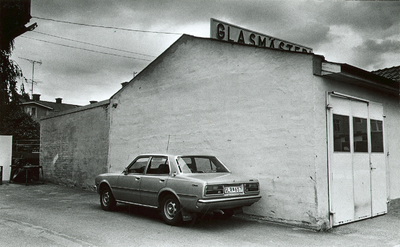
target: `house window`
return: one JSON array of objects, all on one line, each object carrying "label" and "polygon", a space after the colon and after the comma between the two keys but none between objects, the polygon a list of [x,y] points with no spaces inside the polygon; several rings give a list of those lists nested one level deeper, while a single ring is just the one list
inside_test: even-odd
[{"label": "house window", "polygon": [[32,107],[31,112],[31,116],[33,117],[37,117],[37,108],[36,107]]},{"label": "house window", "polygon": [[384,151],[383,146],[383,134],[382,121],[378,120],[374,120],[372,119],[370,120],[371,132],[371,152],[382,152]]},{"label": "house window", "polygon": [[368,152],[368,146],[367,127],[367,119],[355,117],[353,117],[353,130],[354,148],[354,152]]},{"label": "house window", "polygon": [[333,115],[334,137],[334,151],[337,152],[350,152],[350,134],[349,121],[349,117],[347,116],[339,115],[335,114]]}]

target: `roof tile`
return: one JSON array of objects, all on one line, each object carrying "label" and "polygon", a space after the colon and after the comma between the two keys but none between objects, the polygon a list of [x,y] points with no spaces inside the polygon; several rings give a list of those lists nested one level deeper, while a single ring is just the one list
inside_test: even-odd
[{"label": "roof tile", "polygon": [[400,82],[400,66],[394,66],[394,67],[382,69],[374,71],[370,71],[373,73],[380,76],[390,79],[395,81]]}]

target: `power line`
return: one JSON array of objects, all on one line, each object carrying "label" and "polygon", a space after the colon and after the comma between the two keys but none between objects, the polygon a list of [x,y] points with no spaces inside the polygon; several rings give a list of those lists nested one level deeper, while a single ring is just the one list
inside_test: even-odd
[{"label": "power line", "polygon": [[48,36],[66,40],[75,42],[85,44],[99,47],[113,50],[130,53],[139,55],[151,57],[155,57],[156,56],[148,55],[146,54],[129,51],[115,48],[105,46],[94,44],[87,42],[80,41],[63,37],[49,34],[44,33],[36,31],[31,31],[33,32]]},{"label": "power line", "polygon": [[161,31],[157,31],[139,30],[135,29],[123,28],[108,26],[101,25],[87,24],[74,22],[58,20],[53,19],[49,18],[38,17],[36,16],[32,16],[32,18],[33,18],[50,21],[62,23],[77,25],[91,27],[104,28],[109,29],[113,29],[127,31],[135,32],[150,33],[160,34],[177,35],[182,35],[182,33],[169,32]]},{"label": "power line", "polygon": [[23,35],[19,36],[25,38],[39,41],[47,43],[53,44],[70,48],[83,50],[97,53],[109,55],[126,58],[133,59],[141,60],[146,61],[152,61],[152,60],[140,58],[138,58],[127,56],[110,53],[93,50],[89,49],[83,48],[67,45],[57,43],[49,41],[38,39],[30,37],[27,37]]}]

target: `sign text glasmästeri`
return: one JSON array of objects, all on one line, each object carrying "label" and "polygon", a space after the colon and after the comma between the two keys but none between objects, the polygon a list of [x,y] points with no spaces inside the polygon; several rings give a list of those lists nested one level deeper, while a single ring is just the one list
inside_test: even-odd
[{"label": "sign text glasm\u00e4steri", "polygon": [[289,51],[309,53],[313,53],[313,50],[311,48],[300,45],[270,36],[249,30],[230,24],[211,18],[210,25],[210,38],[220,40],[222,40],[235,43],[251,45],[259,47],[266,47],[274,49],[285,50]]}]

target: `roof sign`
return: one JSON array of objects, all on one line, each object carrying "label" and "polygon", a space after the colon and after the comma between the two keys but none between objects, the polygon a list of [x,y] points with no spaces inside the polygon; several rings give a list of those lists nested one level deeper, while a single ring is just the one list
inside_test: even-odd
[{"label": "roof sign", "polygon": [[220,40],[236,43],[250,45],[260,47],[266,47],[274,49],[292,51],[296,52],[313,53],[312,47],[310,48],[280,39],[253,31],[237,26],[227,23],[211,18],[210,21],[210,38]]}]

